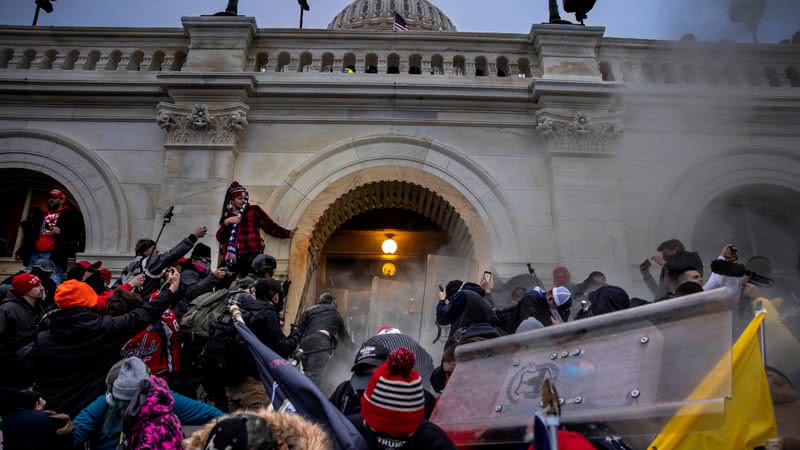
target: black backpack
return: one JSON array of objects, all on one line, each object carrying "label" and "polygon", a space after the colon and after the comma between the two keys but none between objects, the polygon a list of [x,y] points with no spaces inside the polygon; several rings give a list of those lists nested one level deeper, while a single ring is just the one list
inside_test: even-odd
[{"label": "black backpack", "polygon": [[[247,360],[249,353],[246,344],[236,328],[232,317],[226,308],[219,318],[208,323],[208,340],[200,355],[199,361],[201,370],[205,377],[214,380],[221,380],[229,378],[229,374],[239,375],[247,370]],[[243,318],[247,319],[251,313],[242,309]]]}]

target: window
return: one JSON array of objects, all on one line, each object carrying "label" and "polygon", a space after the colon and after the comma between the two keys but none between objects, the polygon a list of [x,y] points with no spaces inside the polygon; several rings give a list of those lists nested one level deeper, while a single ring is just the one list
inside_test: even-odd
[{"label": "window", "polygon": [[465,75],[465,59],[464,57],[459,55],[460,56],[455,56],[453,60],[453,65],[454,73],[461,76]]},{"label": "window", "polygon": [[518,61],[518,73],[521,78],[528,78],[532,77],[532,74],[530,65],[530,61],[526,58],[519,58]]},{"label": "window", "polygon": [[332,53],[324,53],[322,57],[321,64],[321,72],[327,72],[332,73],[333,69],[334,57]]},{"label": "window", "polygon": [[352,53],[348,53],[344,55],[343,64],[343,70],[345,73],[348,69],[354,72],[356,72],[356,59],[354,54]]},{"label": "window", "polygon": [[602,61],[599,65],[599,69],[603,81],[616,81],[610,65],[608,62]]},{"label": "window", "polygon": [[291,61],[291,58],[288,52],[281,52],[278,57],[276,69],[276,72],[286,72]]},{"label": "window", "polygon": [[390,54],[387,59],[387,74],[399,74],[400,59],[399,55],[395,54]]},{"label": "window", "polygon": [[440,55],[437,54],[432,56],[431,61],[431,75],[444,75],[444,58]]},{"label": "window", "polygon": [[144,58],[144,51],[138,50],[131,54],[127,68],[128,71],[139,71]]},{"label": "window", "polygon": [[475,76],[479,77],[487,75],[487,62],[485,57],[480,56],[475,59]]},{"label": "window", "polygon": [[418,75],[422,73],[421,66],[422,68],[422,60],[421,55],[415,54],[410,56],[409,61],[409,74]]},{"label": "window", "polygon": [[306,72],[310,71],[312,63],[312,54],[309,52],[305,52],[301,54],[298,67],[298,72]]},{"label": "window", "polygon": [[153,54],[150,65],[148,69],[150,71],[161,71],[162,69],[163,63],[165,59],[165,54],[162,50],[158,50]]},{"label": "window", "polygon": [[378,74],[378,57],[375,53],[371,53],[366,55],[365,64],[365,73],[372,74]]},{"label": "window", "polygon": [[267,68],[267,65],[269,61],[268,52],[259,52],[256,57],[255,70],[259,72],[266,72]]},{"label": "window", "polygon": [[497,75],[499,77],[505,77],[509,76],[510,71],[509,70],[509,66],[507,58],[501,56],[496,59],[496,63]]}]

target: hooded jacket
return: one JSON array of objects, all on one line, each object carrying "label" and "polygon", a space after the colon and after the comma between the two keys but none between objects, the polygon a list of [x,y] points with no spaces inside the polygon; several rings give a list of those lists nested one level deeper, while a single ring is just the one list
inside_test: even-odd
[{"label": "hooded jacket", "polygon": [[0,361],[4,361],[8,358],[13,357],[16,352],[21,348],[34,341],[37,333],[37,323],[42,315],[41,309],[36,306],[32,306],[25,300],[17,296],[10,291],[0,305]]},{"label": "hooded jacket", "polygon": [[304,329],[305,336],[309,336],[314,332],[321,330],[325,330],[333,337],[344,338],[347,334],[345,329],[344,322],[335,305],[331,303],[325,304],[317,304],[308,309],[303,313],[299,322],[300,328]]},{"label": "hooded jacket", "polygon": [[166,252],[148,257],[137,256],[134,260],[129,263],[123,271],[123,274],[129,276],[141,273],[146,273],[145,282],[141,289],[140,295],[144,298],[146,298],[159,289],[161,281],[160,276],[165,269],[176,264],[180,258],[187,254],[198,240],[196,236],[192,234],[182,240],[175,246]]},{"label": "hooded jacket", "polygon": [[95,398],[105,392],[105,377],[112,365],[120,359],[120,350],[125,343],[150,324],[160,320],[162,314],[174,299],[174,294],[166,288],[153,300],[124,315],[114,317],[101,315],[89,307],[77,307],[55,310],[48,317],[49,328],[39,333],[33,349],[33,360],[40,392],[48,403],[48,408],[74,416]]}]

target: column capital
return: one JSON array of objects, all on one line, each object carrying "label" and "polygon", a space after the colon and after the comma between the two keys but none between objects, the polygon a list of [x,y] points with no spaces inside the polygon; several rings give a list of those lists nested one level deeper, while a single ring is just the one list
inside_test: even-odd
[{"label": "column capital", "polygon": [[535,131],[546,140],[550,154],[559,155],[577,155],[614,156],[613,147],[623,134],[623,130],[618,117],[605,117],[597,119],[591,118],[587,112],[577,112],[573,113],[556,111],[545,108],[536,113],[537,126]]},{"label": "column capital", "polygon": [[167,141],[164,148],[171,150],[210,149],[229,150],[236,154],[238,153],[238,143],[242,132],[248,124],[247,115],[249,108],[246,104],[239,102],[211,106],[200,103],[190,105],[161,102],[157,106],[157,118],[159,126],[167,132]]}]

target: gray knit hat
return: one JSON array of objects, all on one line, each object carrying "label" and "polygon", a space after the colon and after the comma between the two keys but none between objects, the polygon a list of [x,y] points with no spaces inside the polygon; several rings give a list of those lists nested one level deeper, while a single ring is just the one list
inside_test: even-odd
[{"label": "gray knit hat", "polygon": [[115,399],[120,400],[131,400],[137,392],[142,381],[147,379],[149,375],[148,369],[145,363],[140,359],[136,357],[133,357],[123,360],[119,370],[119,374],[113,384],[112,394]]},{"label": "gray knit hat", "polygon": [[532,331],[537,329],[544,328],[543,324],[535,318],[529,317],[520,323],[520,324],[516,330],[516,333],[521,333],[529,331]]}]

